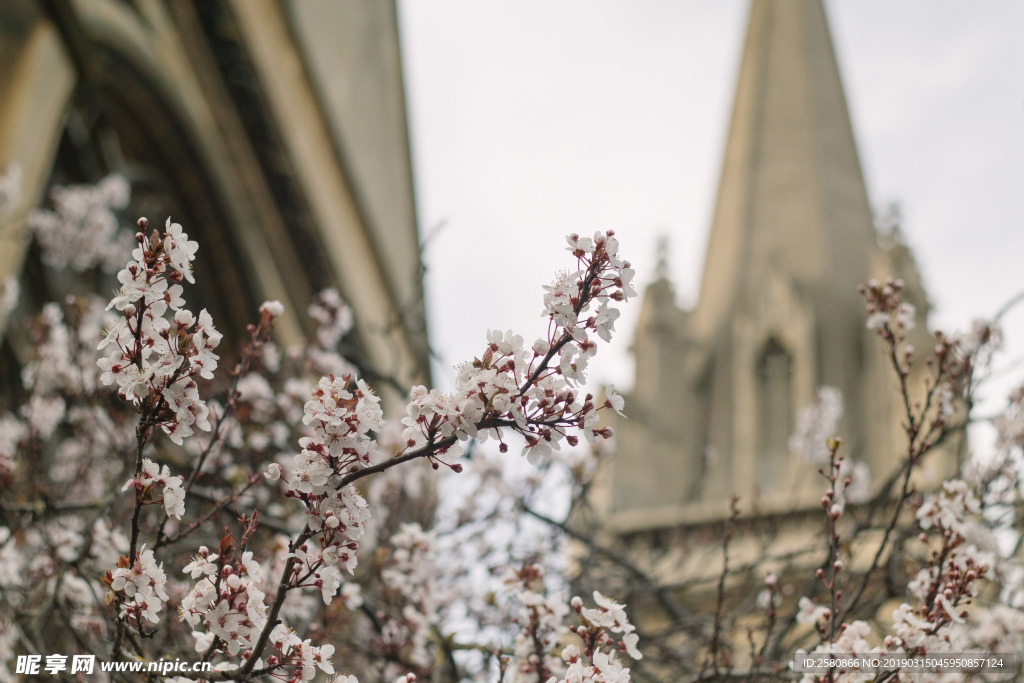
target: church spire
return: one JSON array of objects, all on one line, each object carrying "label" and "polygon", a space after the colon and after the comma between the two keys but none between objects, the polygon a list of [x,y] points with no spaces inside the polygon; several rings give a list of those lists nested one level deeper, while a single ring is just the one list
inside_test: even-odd
[{"label": "church spire", "polygon": [[669,277],[669,241],[667,235],[663,234],[658,237],[656,244],[656,253],[657,259],[655,271],[655,280],[667,280]]},{"label": "church spire", "polygon": [[[883,252],[878,245],[822,0],[753,0],[699,302],[687,315],[673,306],[668,280],[658,280],[646,290],[633,348],[636,356],[637,384],[629,399],[630,420],[615,422],[618,457],[613,465],[609,504],[620,530],[703,523],[729,515],[727,500],[735,493],[760,513],[814,509],[820,499],[821,480],[816,467],[788,447],[798,411],[814,403],[821,386],[839,391],[845,410],[836,431],[844,437],[844,457],[864,463],[876,478],[890,475],[903,437],[887,359],[872,352],[878,341],[868,334],[857,285],[874,276],[888,274],[897,256],[908,263],[910,289],[923,293],[906,247]],[[923,324],[912,338],[919,348],[929,343]]]},{"label": "church spire", "polygon": [[820,0],[753,0],[698,305],[694,315],[695,333],[713,336],[734,313],[738,302],[760,289],[774,271],[804,291],[835,292],[848,302],[854,300],[853,290],[869,270],[870,253],[875,241],[870,210],[824,8]]}]

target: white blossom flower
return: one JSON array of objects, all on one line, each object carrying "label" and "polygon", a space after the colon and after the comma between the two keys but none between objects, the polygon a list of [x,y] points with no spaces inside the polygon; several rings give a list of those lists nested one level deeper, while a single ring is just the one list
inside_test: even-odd
[{"label": "white blossom flower", "polygon": [[625,417],[622,411],[625,405],[625,400],[621,395],[617,393],[613,384],[608,384],[605,390],[605,396],[609,406],[621,417]]},{"label": "white blossom flower", "polygon": [[172,477],[168,481],[164,488],[164,506],[168,516],[180,519],[184,513],[184,508],[185,492],[182,486],[182,477]]},{"label": "white blossom flower", "polygon": [[795,433],[789,438],[789,450],[802,455],[807,462],[819,463],[828,462],[829,452],[825,441],[835,435],[835,431],[844,409],[841,391],[832,387],[824,386],[819,388],[814,404],[800,410],[797,415]]},{"label": "white blossom flower", "polygon": [[884,312],[877,312],[868,316],[866,323],[867,330],[874,330],[881,329],[885,324],[889,322],[889,314]]},{"label": "white blossom flower", "polygon": [[831,612],[828,607],[817,605],[807,597],[801,597],[798,602],[798,610],[796,618],[799,623],[810,624],[816,624],[827,618]]},{"label": "white blossom flower", "polygon": [[280,301],[275,300],[271,301],[266,301],[258,308],[261,313],[265,312],[272,317],[279,317],[284,314],[284,306]]},{"label": "white blossom flower", "polygon": [[206,546],[201,546],[197,555],[193,556],[192,562],[185,566],[182,571],[190,575],[194,580],[204,575],[211,576],[216,574],[218,570],[218,566],[216,562],[218,554],[210,554]]},{"label": "white blossom flower", "polygon": [[635,633],[628,633],[623,636],[623,643],[626,649],[627,654],[632,658],[636,660],[642,659],[643,656],[637,647],[639,636]]},{"label": "white blossom flower", "polygon": [[911,304],[907,302],[902,302],[896,310],[895,318],[897,325],[908,331],[912,330],[915,325],[916,308]]},{"label": "white blossom flower", "polygon": [[264,477],[271,481],[277,481],[281,476],[281,466],[277,463],[270,463],[264,472]]},{"label": "white blossom flower", "polygon": [[172,223],[168,216],[165,226],[165,232],[163,244],[165,252],[170,260],[170,265],[190,283],[195,283],[190,262],[195,259],[195,254],[198,249],[198,243],[194,241],[189,241],[186,233],[184,233],[180,224]]},{"label": "white blossom flower", "polygon": [[115,594],[122,593],[120,616],[137,614],[139,619],[145,619],[153,623],[158,621],[157,614],[169,597],[166,591],[166,576],[161,565],[157,564],[152,550],[142,546],[134,563],[128,567],[119,567],[108,573],[111,578],[110,589]]}]

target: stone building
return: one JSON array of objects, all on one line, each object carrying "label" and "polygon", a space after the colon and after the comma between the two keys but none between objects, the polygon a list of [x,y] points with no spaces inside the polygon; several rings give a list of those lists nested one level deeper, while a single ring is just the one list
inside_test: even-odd
[{"label": "stone building", "polygon": [[[576,592],[599,588],[626,601],[644,648],[644,660],[632,662],[634,681],[732,680],[761,667],[783,666],[796,647],[814,648],[817,634],[794,619],[798,596],[815,595],[822,585],[815,573],[831,550],[821,499],[828,485],[817,469],[825,464],[790,448],[798,415],[826,386],[841,392],[844,412],[833,434],[843,437],[842,453],[862,476],[865,499],[877,494],[907,460],[900,384],[880,339],[866,327],[867,312],[857,286],[872,278],[898,277],[905,282],[904,300],[915,305],[917,326],[907,338],[924,355],[932,345],[926,326],[928,302],[915,264],[895,225],[875,227],[822,0],[752,0],[698,302],[688,311],[678,307],[667,262],[662,261],[655,281],[644,291],[632,348],[636,361],[635,389],[626,398],[626,419],[615,419],[614,455],[598,472],[585,501],[574,513]],[[904,570],[898,553],[885,544],[884,524],[895,508],[884,498],[872,506],[850,506],[842,524],[865,524],[842,541],[847,574],[866,580],[858,618],[889,620],[894,606],[890,580]],[[960,446],[956,437],[926,459],[911,480],[919,490],[930,490],[955,472]],[[765,626],[765,576],[777,576],[778,627]],[[920,362],[908,378],[915,397],[924,389]],[[771,671],[762,668],[752,680],[778,680]],[[892,563],[873,564],[886,548]],[[736,518],[730,514],[732,496],[738,497]],[[719,678],[719,665],[731,672]]]},{"label": "stone building", "polygon": [[[730,495],[737,494],[745,517],[757,518],[819,509],[823,483],[815,465],[792,452],[788,444],[798,410],[813,403],[821,386],[841,390],[845,411],[837,430],[847,459],[866,464],[875,482],[894,471],[903,452],[896,381],[878,339],[865,328],[866,313],[857,286],[872,277],[896,276],[906,281],[905,299],[916,305],[918,327],[912,340],[918,348],[929,349],[925,323],[929,307],[911,254],[895,235],[878,233],[874,224],[824,8],[820,0],[753,0],[699,296],[691,311],[678,308],[666,267],[646,290],[635,335],[636,387],[627,401],[629,419],[616,423],[616,456],[598,494],[609,532],[632,534],[691,528],[727,517]],[[922,486],[934,486],[953,466],[948,460],[923,473]],[[696,554],[690,560],[717,572]]]},{"label": "stone building", "polygon": [[[99,282],[76,283],[43,267],[23,221],[26,211],[44,201],[52,184],[94,183],[111,171],[123,174],[133,186],[129,216],[146,215],[160,226],[169,214],[201,245],[195,273],[203,286],[188,296],[192,305],[208,307],[224,333],[241,332],[262,300],[279,299],[288,310],[277,329],[284,344],[313,329],[304,312],[315,291],[336,286],[355,313],[354,351],[371,368],[405,386],[428,377],[420,260],[396,12],[393,2],[339,3],[326,0],[11,0],[0,3],[0,170],[14,162],[22,168],[21,202],[5,220],[0,237],[0,281],[12,275],[22,279],[19,315],[80,286],[107,286]],[[13,324],[4,334],[0,358],[7,378],[31,351],[31,341]]]}]

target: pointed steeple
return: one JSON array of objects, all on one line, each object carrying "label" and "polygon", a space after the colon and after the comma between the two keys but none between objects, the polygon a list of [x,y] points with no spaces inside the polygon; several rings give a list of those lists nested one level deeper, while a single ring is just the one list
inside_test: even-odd
[{"label": "pointed steeple", "polygon": [[887,402],[892,380],[867,349],[863,305],[856,287],[875,274],[881,256],[822,0],[753,0],[698,304],[668,336],[660,319],[675,319],[659,304],[657,283],[646,293],[644,313],[636,338],[637,387],[632,396],[636,418],[616,426],[620,451],[629,455],[615,470],[611,508],[631,515],[636,526],[716,519],[727,513],[725,501],[735,492],[762,511],[813,506],[821,495],[816,468],[792,452],[788,444],[798,410],[814,402],[819,386],[838,388],[847,407],[839,429],[846,439],[846,457],[865,460],[874,473],[888,472],[896,436]]},{"label": "pointed steeple", "polygon": [[[895,274],[905,279],[922,316],[926,313],[925,296],[908,250],[900,244],[886,250],[879,247],[822,0],[753,0],[699,301],[689,314],[676,309],[667,280],[659,279],[647,289],[633,347],[636,357],[636,387],[627,401],[631,419],[616,422],[617,454],[610,477],[609,518],[619,531],[698,524],[724,518],[733,493],[759,514],[817,509],[822,485],[817,466],[789,446],[798,411],[814,403],[821,386],[839,389],[846,410],[834,433],[843,435],[845,458],[865,464],[877,482],[892,474],[903,437],[891,370],[865,326],[864,306],[856,286],[870,278]],[[923,323],[908,340],[921,349],[930,343]],[[936,464],[935,471],[955,471],[955,457]]]},{"label": "pointed steeple", "polygon": [[826,17],[821,0],[753,0],[698,305],[693,320],[696,334],[713,337],[735,312],[735,307],[761,289],[772,271],[785,276],[801,291],[834,292],[848,302],[855,301],[854,289],[869,270],[870,252],[875,242],[871,213]]}]

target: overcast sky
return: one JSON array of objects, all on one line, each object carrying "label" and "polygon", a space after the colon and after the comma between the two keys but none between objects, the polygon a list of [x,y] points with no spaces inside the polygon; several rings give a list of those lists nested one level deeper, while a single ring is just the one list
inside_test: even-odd
[{"label": "overcast sky", "polygon": [[[453,364],[481,353],[486,328],[512,328],[529,342],[543,333],[540,287],[569,262],[562,235],[615,228],[643,286],[653,278],[657,235],[669,236],[673,275],[681,305],[691,306],[696,298],[749,5],[743,0],[535,0],[499,3],[474,0],[402,0],[399,6],[421,233],[426,238],[431,336],[443,360],[434,367],[437,384],[450,388]],[[903,206],[904,228],[936,308],[931,323],[961,328],[979,314],[990,314],[1024,286],[1024,3],[1017,0],[832,0],[826,4],[871,200],[876,207],[895,199]],[[628,350],[639,302],[627,304],[612,346],[600,350],[590,378],[629,388],[633,372]],[[1007,320],[1012,349],[1024,353],[1024,312]]]}]

